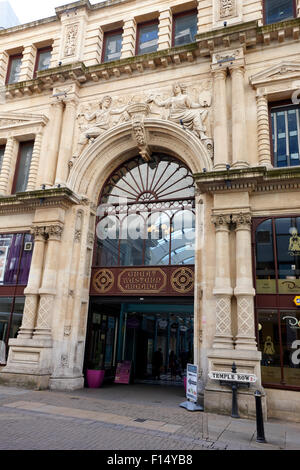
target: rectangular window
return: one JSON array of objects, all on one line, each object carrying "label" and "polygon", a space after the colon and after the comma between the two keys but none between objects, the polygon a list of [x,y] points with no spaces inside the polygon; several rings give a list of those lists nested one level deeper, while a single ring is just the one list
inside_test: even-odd
[{"label": "rectangular window", "polygon": [[270,24],[289,19],[296,17],[296,7],[295,0],[264,0],[264,6],[265,24]]},{"label": "rectangular window", "polygon": [[33,236],[30,234],[19,234],[0,234],[0,287],[11,285],[27,285],[33,250]]},{"label": "rectangular window", "polygon": [[138,25],[137,44],[137,55],[149,53],[157,51],[158,43],[158,21],[152,21],[154,22],[149,22]]},{"label": "rectangular window", "polygon": [[34,144],[33,140],[28,142],[24,142],[20,144],[18,160],[16,167],[15,179],[14,180],[13,190],[12,192],[13,194],[26,191],[29,175],[32,156]]},{"label": "rectangular window", "polygon": [[117,60],[121,59],[122,40],[123,30],[116,30],[118,31],[108,32],[104,34],[104,40],[103,51],[102,62],[109,62]]},{"label": "rectangular window", "polygon": [[36,77],[36,72],[46,70],[50,67],[52,51],[52,47],[46,47],[37,50],[37,54],[35,67],[34,72],[34,77]]},{"label": "rectangular window", "polygon": [[5,150],[5,146],[1,146],[0,144],[0,173],[1,173],[3,161]]},{"label": "rectangular window", "polygon": [[22,56],[23,55],[19,54],[18,55],[10,56],[9,60],[8,71],[7,77],[6,84],[11,84],[16,83],[20,80],[19,79],[21,68],[22,60]]},{"label": "rectangular window", "polygon": [[300,165],[300,107],[297,105],[290,106],[274,107],[271,110],[272,139],[274,162],[275,167],[295,166]]},{"label": "rectangular window", "polygon": [[197,11],[192,11],[188,12],[174,16],[173,21],[173,45],[177,46],[191,43],[195,41],[195,37],[197,33]]}]

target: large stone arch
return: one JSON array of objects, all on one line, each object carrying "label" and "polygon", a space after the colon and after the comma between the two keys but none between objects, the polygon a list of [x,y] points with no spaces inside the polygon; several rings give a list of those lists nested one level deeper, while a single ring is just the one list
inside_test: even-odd
[{"label": "large stone arch", "polygon": [[[85,196],[90,200],[96,203],[98,199],[99,193],[109,175],[114,171],[116,167],[135,155],[139,152],[136,141],[133,134],[132,123],[128,122],[111,129],[100,136],[91,144],[85,149],[72,168],[67,183],[68,187],[78,194]],[[183,129],[178,125],[168,121],[153,119],[145,119],[144,124],[148,145],[152,151],[162,151],[170,154],[182,160],[190,169],[194,173],[201,172],[205,167],[208,171],[212,169],[212,162],[210,154],[203,142],[190,132]]]}]

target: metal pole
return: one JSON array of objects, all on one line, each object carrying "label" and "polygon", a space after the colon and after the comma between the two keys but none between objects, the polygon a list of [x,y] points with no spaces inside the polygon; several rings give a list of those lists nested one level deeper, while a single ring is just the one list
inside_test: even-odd
[{"label": "metal pole", "polygon": [[262,396],[261,392],[257,390],[255,393],[256,409],[256,416],[257,432],[257,436],[256,441],[260,443],[265,443],[266,441],[264,431],[264,423],[263,418],[262,405],[261,400]]},{"label": "metal pole", "polygon": [[230,415],[234,418],[240,418],[238,411],[237,394],[237,392],[238,388],[236,384],[232,384],[232,415]]}]

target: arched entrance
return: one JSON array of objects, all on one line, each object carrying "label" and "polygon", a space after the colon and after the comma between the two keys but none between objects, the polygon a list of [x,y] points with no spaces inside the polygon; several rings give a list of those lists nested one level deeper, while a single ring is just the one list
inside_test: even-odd
[{"label": "arched entrance", "polygon": [[180,160],[163,152],[153,152],[150,162],[145,162],[140,155],[127,159],[107,179],[102,187],[97,212],[96,231],[90,295],[91,295],[86,347],[85,368],[105,368],[107,377],[115,377],[117,365],[124,361],[130,363],[132,375],[136,380],[148,381],[159,378],[167,382],[171,380],[180,382],[187,362],[193,360],[194,312],[195,218],[195,205],[194,182],[191,170]]}]

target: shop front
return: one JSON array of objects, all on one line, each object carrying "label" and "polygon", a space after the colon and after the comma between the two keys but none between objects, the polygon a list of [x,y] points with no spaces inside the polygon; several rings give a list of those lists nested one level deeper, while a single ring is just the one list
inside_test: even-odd
[{"label": "shop front", "polygon": [[96,224],[96,233],[90,291],[90,304],[84,369],[93,368],[105,369],[107,378],[114,378],[117,365],[128,360],[131,365],[131,379],[143,381],[158,380],[182,382],[187,362],[193,360],[194,314],[194,265],[195,219],[194,184],[192,174],[182,162],[163,154],[155,154],[149,164],[140,157],[135,157],[116,170],[107,181],[100,198]]}]

